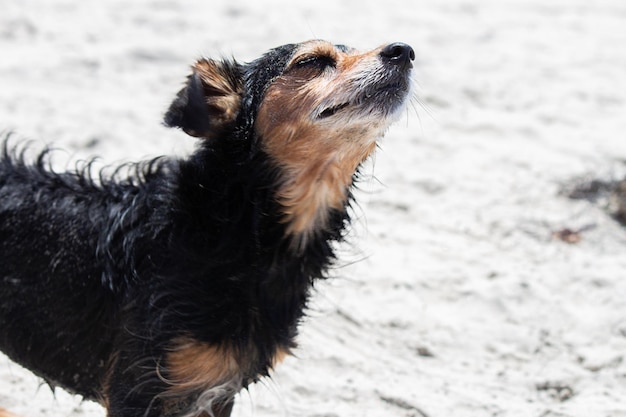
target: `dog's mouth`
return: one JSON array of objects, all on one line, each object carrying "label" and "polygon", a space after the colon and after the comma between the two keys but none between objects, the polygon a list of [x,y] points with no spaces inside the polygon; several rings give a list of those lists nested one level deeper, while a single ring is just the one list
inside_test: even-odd
[{"label": "dog's mouth", "polygon": [[317,116],[318,119],[327,119],[339,114],[344,111],[353,110],[359,111],[360,110],[370,113],[375,109],[385,114],[391,113],[403,104],[408,94],[409,90],[408,82],[405,78],[404,80],[395,82],[390,82],[383,85],[377,85],[366,88],[359,94],[353,97],[349,100],[338,104],[332,104],[324,108]]}]

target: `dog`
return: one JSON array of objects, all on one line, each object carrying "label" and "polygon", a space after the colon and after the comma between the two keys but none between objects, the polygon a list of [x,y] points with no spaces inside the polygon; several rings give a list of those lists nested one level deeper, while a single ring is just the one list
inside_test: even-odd
[{"label": "dog", "polygon": [[362,163],[373,153],[380,138],[409,102],[414,50],[404,43],[392,43],[364,53],[348,47],[317,40],[277,47],[248,64],[229,59],[200,59],[191,67],[193,71],[165,114],[164,123],[199,139],[198,147],[187,159],[161,158],[128,166],[109,176],[93,169],[90,162],[68,173],[51,170],[47,150],[32,162],[24,155],[27,147],[4,144],[0,162],[0,350],[54,387],[59,387],[105,406],[108,417],[230,416],[236,393],[268,374],[296,345],[295,340],[314,282],[325,277],[335,258],[335,243],[343,239],[350,220],[351,191]]}]

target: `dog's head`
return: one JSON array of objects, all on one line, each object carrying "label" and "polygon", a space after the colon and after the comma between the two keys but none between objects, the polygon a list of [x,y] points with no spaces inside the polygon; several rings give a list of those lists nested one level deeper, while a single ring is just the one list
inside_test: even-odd
[{"label": "dog's head", "polygon": [[389,125],[393,115],[402,105],[409,90],[409,75],[415,53],[407,44],[395,43],[364,53],[342,45],[335,45],[322,41],[309,41],[299,44],[289,44],[271,50],[258,59],[248,64],[240,64],[233,60],[201,59],[194,64],[186,85],[178,94],[165,116],[165,125],[182,128],[189,135],[205,138],[215,138],[228,135],[235,129],[241,110],[261,116],[255,134],[260,136],[276,134],[275,128],[290,129],[290,137],[308,134],[301,129],[311,129],[333,131],[333,136],[343,129],[351,130],[358,125]]},{"label": "dog's head", "polygon": [[271,50],[260,58],[248,64],[240,64],[230,60],[217,61],[208,59],[199,60],[193,67],[193,72],[166,114],[165,124],[181,128],[188,134],[213,141],[243,139],[253,141],[283,173],[279,196],[290,232],[297,233],[318,227],[328,209],[342,209],[354,174],[358,167],[375,149],[376,141],[404,107],[410,88],[410,75],[414,53],[410,46],[400,43],[394,43],[363,53],[347,47],[316,40],[297,44],[286,45]]}]

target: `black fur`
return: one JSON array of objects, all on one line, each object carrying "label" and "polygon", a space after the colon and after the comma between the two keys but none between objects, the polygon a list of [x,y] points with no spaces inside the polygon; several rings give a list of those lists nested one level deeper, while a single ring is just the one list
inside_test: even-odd
[{"label": "black fur", "polygon": [[[241,112],[228,140],[205,141],[188,160],[159,159],[127,168],[135,173],[124,180],[121,175],[92,177],[90,164],[74,173],[56,173],[49,169],[44,152],[32,166],[6,144],[0,160],[0,347],[8,356],[43,377],[52,386],[60,386],[90,399],[101,400],[102,380],[115,380],[108,397],[111,417],[163,414],[158,397],[167,387],[155,371],[173,339],[184,334],[204,342],[217,343],[227,340],[242,350],[251,343],[260,348],[258,364],[242,383],[246,385],[268,372],[276,346],[292,347],[298,321],[302,317],[313,279],[321,277],[334,256],[330,241],[339,239],[346,215],[336,215],[328,232],[320,236],[301,253],[291,251],[272,191],[276,189],[277,173],[256,145],[251,130],[264,87],[280,73],[294,46],[285,46],[248,65],[232,68],[243,73],[248,92],[243,99]],[[192,101],[193,114],[167,113],[166,122],[172,126],[190,122],[195,128],[202,127],[202,96],[197,93],[176,99]]]},{"label": "black fur", "polygon": [[[293,244],[275,194],[281,180],[281,168],[265,154],[253,127],[267,86],[283,71],[297,45],[284,45],[245,65],[226,60],[220,64],[221,77],[242,95],[233,118],[215,122],[221,109],[205,99],[212,94],[222,94],[193,73],[164,117],[167,125],[181,128],[203,138],[197,150],[187,159],[162,158],[122,167],[110,175],[95,172],[89,162],[72,172],[56,173],[49,167],[47,150],[31,164],[24,155],[25,148],[11,146],[6,138],[0,158],[0,349],[12,359],[35,372],[53,387],[58,386],[106,405],[109,417],[162,417],[185,415],[203,392],[194,389],[172,400],[169,370],[163,364],[176,339],[186,338],[213,346],[225,346],[244,362],[239,389],[268,374],[277,352],[292,349],[299,321],[303,316],[314,280],[322,278],[335,258],[333,248],[349,220],[347,207],[333,210],[325,227],[313,234],[304,246]],[[235,390],[217,399],[211,410],[217,416],[229,416]]]}]

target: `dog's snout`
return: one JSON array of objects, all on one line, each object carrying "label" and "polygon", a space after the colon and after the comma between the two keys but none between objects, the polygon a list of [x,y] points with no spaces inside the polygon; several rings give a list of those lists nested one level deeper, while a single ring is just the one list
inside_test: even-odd
[{"label": "dog's snout", "polygon": [[399,42],[395,42],[386,46],[381,50],[380,55],[384,61],[388,62],[394,65],[398,65],[404,69],[412,67],[412,62],[415,58],[415,53],[412,47],[407,44]]}]

